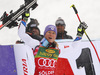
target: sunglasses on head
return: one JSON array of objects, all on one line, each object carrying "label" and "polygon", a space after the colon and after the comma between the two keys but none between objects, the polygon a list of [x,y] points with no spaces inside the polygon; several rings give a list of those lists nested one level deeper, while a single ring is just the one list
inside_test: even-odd
[{"label": "sunglasses on head", "polygon": [[57,20],[56,25],[64,25],[64,22],[62,21],[58,21]]},{"label": "sunglasses on head", "polygon": [[64,24],[63,24],[56,24],[56,26],[61,26],[59,25],[64,26]]}]

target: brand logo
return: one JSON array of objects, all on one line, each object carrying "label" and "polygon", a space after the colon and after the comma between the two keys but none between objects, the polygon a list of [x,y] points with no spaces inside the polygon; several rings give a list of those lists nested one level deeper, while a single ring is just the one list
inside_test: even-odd
[{"label": "brand logo", "polygon": [[52,30],[54,30],[53,26],[51,29]]},{"label": "brand logo", "polygon": [[47,49],[46,52],[51,53],[55,53],[55,51],[53,50]]},{"label": "brand logo", "polygon": [[54,30],[54,27],[50,26],[49,28],[52,30]]},{"label": "brand logo", "polygon": [[70,46],[64,46],[64,48],[68,48]]},{"label": "brand logo", "polygon": [[57,60],[46,58],[39,58],[38,61],[38,65],[42,67],[48,67],[55,68],[55,64],[57,61]]},{"label": "brand logo", "polygon": [[54,73],[54,71],[39,71],[39,75],[53,75]]},{"label": "brand logo", "polygon": [[28,75],[28,68],[26,63],[26,59],[22,59],[22,63],[23,67],[24,75]]}]

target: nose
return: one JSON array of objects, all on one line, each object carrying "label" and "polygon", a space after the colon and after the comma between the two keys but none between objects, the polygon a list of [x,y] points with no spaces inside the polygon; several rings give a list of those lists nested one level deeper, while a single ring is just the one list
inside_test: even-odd
[{"label": "nose", "polygon": [[35,30],[37,29],[33,29],[33,32],[37,31]]},{"label": "nose", "polygon": [[53,36],[53,33],[49,33],[49,36]]},{"label": "nose", "polygon": [[52,33],[49,34],[52,35]]}]

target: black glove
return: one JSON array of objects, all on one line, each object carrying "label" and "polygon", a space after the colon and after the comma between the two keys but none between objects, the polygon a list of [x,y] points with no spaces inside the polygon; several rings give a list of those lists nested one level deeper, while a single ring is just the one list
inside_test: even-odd
[{"label": "black glove", "polygon": [[86,23],[85,22],[81,22],[77,29],[77,36],[82,37],[84,33],[84,32],[87,28],[88,27]]},{"label": "black glove", "polygon": [[28,9],[27,11],[25,11],[22,15],[22,19],[25,20],[26,23],[28,19],[29,16],[30,18],[30,13]]}]

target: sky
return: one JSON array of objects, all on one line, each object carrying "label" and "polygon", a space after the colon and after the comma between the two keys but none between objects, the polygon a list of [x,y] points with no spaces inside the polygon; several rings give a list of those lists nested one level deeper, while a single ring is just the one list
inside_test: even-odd
[{"label": "sky", "polygon": [[[60,17],[64,20],[66,24],[66,28],[64,29],[68,32],[67,34],[72,36],[74,38],[76,37],[77,29],[78,25],[79,27],[79,22],[77,16],[75,14],[73,9],[69,7],[73,4],[75,5],[78,11],[79,16],[81,20],[82,21],[86,22],[88,26],[87,30],[86,31],[86,32],[91,40],[100,40],[100,33],[99,35],[100,29],[100,20],[99,22],[100,18],[100,0],[37,0],[38,6],[35,10],[30,10],[30,18],[34,18],[38,20],[39,24],[39,27],[42,35],[44,32],[45,27],[50,24],[55,25],[55,21]],[[9,28],[5,27],[1,30],[0,31],[0,45],[8,45],[15,44],[16,40],[20,40],[19,36],[18,35],[18,27],[17,27],[11,29],[7,29]],[[10,10],[16,11],[20,6],[21,5],[24,3],[24,0],[0,0],[0,16],[2,15],[5,10],[9,15]],[[86,36],[84,34],[83,36],[83,40],[88,40]],[[3,23],[1,22],[0,22],[1,25]]]}]

